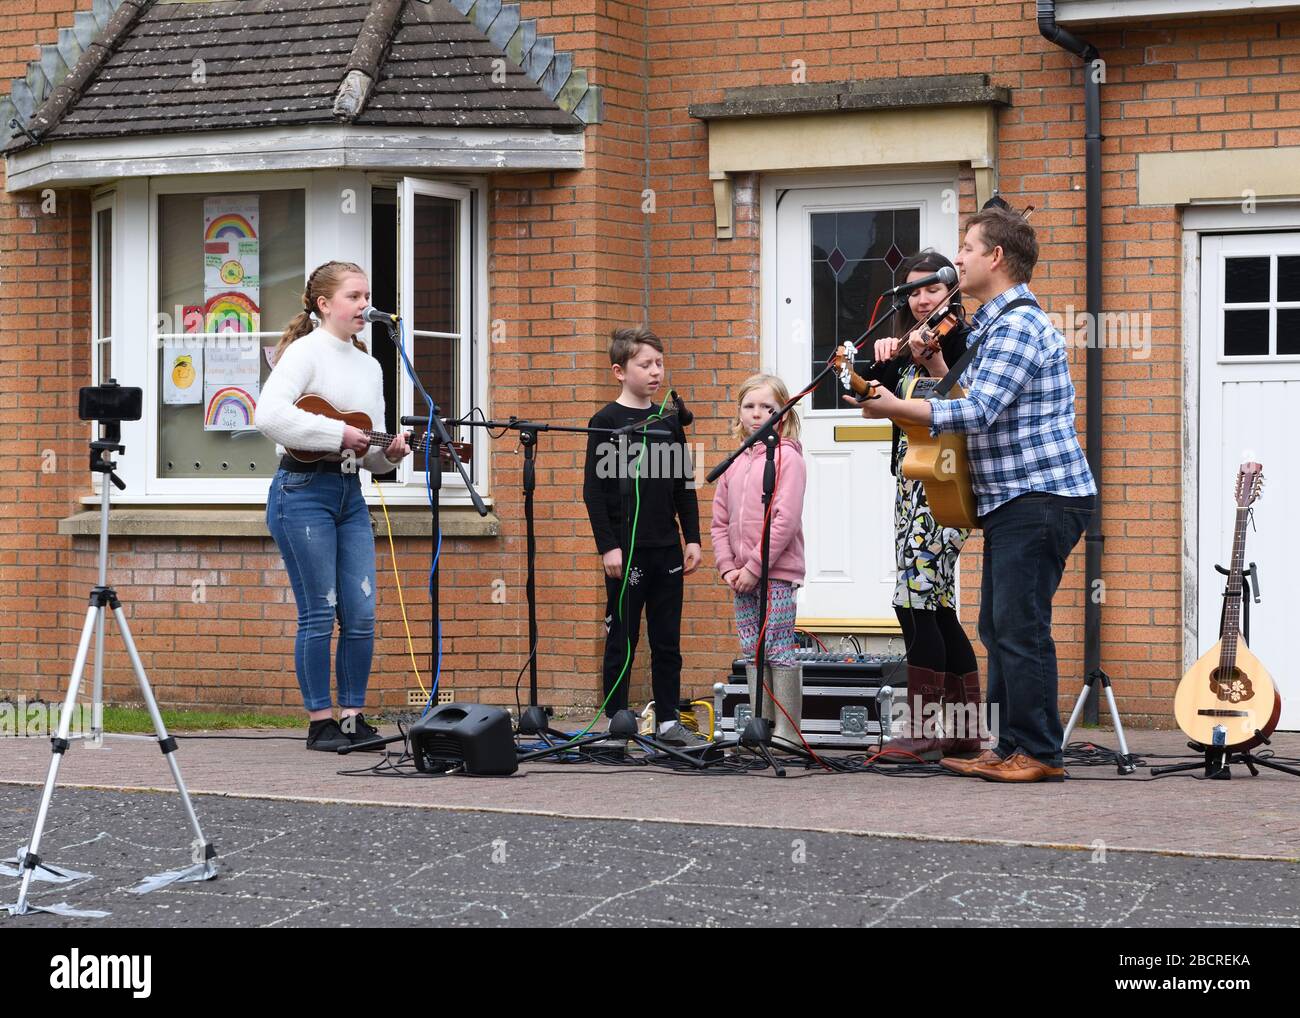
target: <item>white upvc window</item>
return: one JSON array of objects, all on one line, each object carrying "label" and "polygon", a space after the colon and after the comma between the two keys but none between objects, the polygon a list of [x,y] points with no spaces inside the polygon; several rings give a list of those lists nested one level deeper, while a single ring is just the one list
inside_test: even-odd
[{"label": "white upvc window", "polygon": [[[116,200],[115,192],[109,191],[93,197],[91,219],[91,285],[90,304],[91,373],[89,384],[98,386],[105,383],[114,376],[113,337],[116,331],[113,322],[115,303],[113,299],[114,280],[117,274],[113,255],[115,248],[113,232]],[[95,472],[91,477],[94,490],[101,490],[103,475]],[[90,422],[87,426],[88,439],[98,438],[98,426]]]},{"label": "white upvc window", "polygon": [[[485,402],[486,352],[479,337],[486,315],[485,186],[481,181],[373,180],[361,172],[328,170],[309,173],[254,173],[122,180],[94,206],[92,273],[94,378],[110,363],[119,383],[143,389],[144,419],[122,424],[125,452],[117,469],[129,487],[114,502],[173,504],[262,504],[277,463],[274,444],[253,429],[214,430],[209,398],[178,401],[184,382],[200,388],[212,377],[210,349],[258,349],[254,400],[271,369],[270,358],[285,325],[300,309],[306,275],[318,264],[333,259],[355,261],[369,273],[375,306],[400,308],[406,324],[406,349],[444,418],[458,416]],[[207,219],[218,209],[257,214],[257,282],[247,292],[260,320],[215,319]],[[392,432],[400,415],[426,412],[383,328],[371,326],[361,336],[384,368],[387,420],[374,426]],[[384,484],[389,505],[422,504],[426,499],[423,459],[409,458]],[[480,494],[486,495],[486,436],[455,434],[456,439],[473,443],[472,480]],[[457,473],[444,474],[443,505],[468,504],[469,498]],[[363,471],[366,494],[377,500],[374,479]],[[390,194],[393,215],[386,220],[379,205]]]},{"label": "white upvc window", "polygon": [[[473,192],[469,188],[405,177],[401,183],[399,213],[399,314],[403,320],[407,359],[442,418],[461,418],[474,404],[472,394],[476,375],[474,325],[476,318],[471,283],[474,273],[473,221],[475,212]],[[425,396],[417,391],[407,367],[399,362],[401,413],[425,417],[429,411]],[[425,459],[414,455],[404,462],[398,477],[424,487]],[[443,483],[451,493],[468,498],[458,471],[443,476]],[[477,450],[487,439],[487,434],[452,437],[469,442]],[[472,482],[477,480],[473,461],[468,470]]]},{"label": "white upvc window", "polygon": [[91,261],[93,285],[91,292],[91,334],[92,348],[91,385],[101,385],[113,376],[112,350],[114,330],[113,324],[114,242],[113,233],[115,195],[110,192],[95,198],[92,204],[91,247]]}]

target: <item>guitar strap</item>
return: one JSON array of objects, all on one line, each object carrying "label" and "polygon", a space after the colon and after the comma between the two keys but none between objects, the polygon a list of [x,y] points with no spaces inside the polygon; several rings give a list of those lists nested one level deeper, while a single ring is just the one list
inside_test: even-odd
[{"label": "guitar strap", "polygon": [[1032,298],[1019,298],[1010,302],[992,319],[982,329],[978,338],[971,343],[943,378],[934,391],[939,398],[945,398],[970,363],[983,340],[991,334],[993,326],[1000,318],[1017,308],[1024,306],[1040,307]]}]

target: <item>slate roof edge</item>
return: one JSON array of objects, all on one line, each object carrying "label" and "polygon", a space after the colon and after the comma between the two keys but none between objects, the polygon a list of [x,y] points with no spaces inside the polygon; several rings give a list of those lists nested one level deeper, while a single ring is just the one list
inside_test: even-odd
[{"label": "slate roof edge", "polygon": [[591,82],[589,71],[575,68],[572,54],[557,48],[554,37],[538,34],[536,19],[522,19],[520,3],[506,3],[501,0],[449,0],[451,6],[487,35],[488,39],[521,67],[524,72],[554,102],[583,126],[600,122],[603,117],[603,92],[599,86]]},{"label": "slate roof edge", "polygon": [[120,4],[113,13],[104,29],[85,48],[70,71],[43,100],[26,125],[26,132],[15,135],[4,147],[3,152],[17,151],[38,143],[57,124],[71,104],[78,98],[88,82],[110,56],[118,43],[132,28],[143,13],[154,4],[156,0],[120,0]]},{"label": "slate roof edge", "polygon": [[988,84],[987,74],[968,74],[797,85],[755,86],[727,90],[720,102],[692,104],[688,106],[689,116],[701,120],[729,119],[756,116],[774,116],[863,110],[968,105],[1011,106],[1010,88]]}]

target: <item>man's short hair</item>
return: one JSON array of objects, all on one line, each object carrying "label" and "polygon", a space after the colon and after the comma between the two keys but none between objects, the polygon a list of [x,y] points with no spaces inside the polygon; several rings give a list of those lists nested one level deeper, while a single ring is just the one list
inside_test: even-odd
[{"label": "man's short hair", "polygon": [[662,342],[656,334],[646,326],[619,328],[612,331],[609,350],[610,363],[625,368],[629,360],[635,356],[639,346],[647,345],[662,354],[664,350]]},{"label": "man's short hair", "polygon": [[979,225],[986,252],[1000,246],[1003,250],[1008,274],[1015,283],[1029,283],[1040,251],[1034,230],[1020,214],[1002,208],[992,207],[982,210],[971,217],[966,226],[967,231],[974,226]]}]

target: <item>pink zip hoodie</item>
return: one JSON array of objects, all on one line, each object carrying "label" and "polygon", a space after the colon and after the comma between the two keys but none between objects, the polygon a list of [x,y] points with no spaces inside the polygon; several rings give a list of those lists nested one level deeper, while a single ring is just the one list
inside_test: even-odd
[{"label": "pink zip hoodie", "polygon": [[[735,568],[748,568],[756,577],[761,575],[761,541],[763,520],[762,485],[766,452],[762,443],[757,443],[733,463],[719,480],[713,500],[711,534],[716,563],[720,576]],[[773,503],[769,558],[769,577],[801,585],[805,575],[805,562],[802,514],[807,472],[799,441],[783,438],[776,454],[778,468]]]}]

